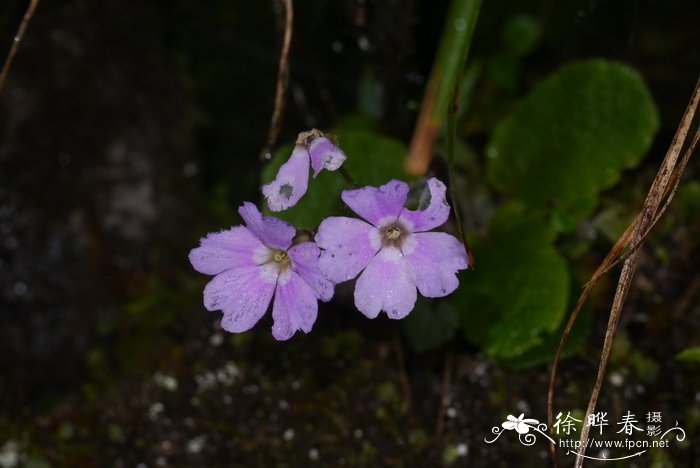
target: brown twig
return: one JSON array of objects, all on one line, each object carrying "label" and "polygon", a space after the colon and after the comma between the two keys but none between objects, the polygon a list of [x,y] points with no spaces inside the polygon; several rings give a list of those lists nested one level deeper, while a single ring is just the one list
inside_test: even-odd
[{"label": "brown twig", "polygon": [[0,73],[0,90],[1,92],[11,65],[30,22],[40,1],[38,0],[30,0],[29,4],[18,29],[7,57]]},{"label": "brown twig", "polygon": [[292,0],[281,0],[285,9],[285,25],[283,43],[280,55],[275,100],[275,105],[271,119],[267,140],[260,156],[262,160],[269,160],[271,157],[271,152],[277,141],[280,131],[282,118],[285,110],[286,97],[289,81],[289,52],[291,43],[293,28],[293,7]]},{"label": "brown twig", "polygon": [[[700,98],[700,79],[696,85],[694,92],[669,149],[645,200],[642,210],[635,220],[625,231],[612,248],[585,287],[568,321],[555,356],[550,373],[547,404],[548,424],[551,428],[553,416],[553,395],[557,369],[563,347],[583,304],[600,277],[612,268],[621,258],[625,259],[612,305],[599,365],[597,377],[592,391],[584,421],[588,421],[588,417],[595,410],[620,315],[629,290],[639,254],[639,248],[666,210],[675,193],[683,171],[700,138],[699,128],[679,163],[678,158],[685,144]],[[575,465],[578,468],[582,466],[590,427],[584,423],[580,438],[580,448]],[[555,447],[550,443],[550,451],[556,464]],[[629,245],[627,252],[621,253]]]}]

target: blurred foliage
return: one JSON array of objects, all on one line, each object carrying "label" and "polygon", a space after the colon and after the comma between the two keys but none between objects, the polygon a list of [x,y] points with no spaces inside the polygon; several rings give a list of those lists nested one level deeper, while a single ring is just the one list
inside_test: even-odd
[{"label": "blurred foliage", "polygon": [[677,355],[677,359],[683,361],[693,362],[700,363],[700,347],[695,347],[691,348],[687,348]]},{"label": "blurred foliage", "polygon": [[628,67],[617,63],[596,60],[576,63],[566,66],[537,85],[496,128],[487,151],[489,181],[501,192],[515,196],[533,208],[553,203],[575,214],[588,215],[596,206],[598,192],[619,182],[621,170],[636,166],[648,150],[659,124],[654,104],[639,74]]},{"label": "blurred foliage", "polygon": [[422,297],[419,297],[414,310],[402,322],[402,328],[405,335],[414,350],[420,352],[436,349],[453,339],[459,329],[459,318],[454,307],[450,302],[445,300],[439,301]]},{"label": "blurred foliage", "polygon": [[470,240],[471,247],[478,259],[478,269],[464,281],[463,286],[454,294],[454,301],[459,311],[465,336],[495,358],[513,358],[542,343],[540,334],[554,332],[559,326],[568,303],[569,277],[566,261],[552,244],[555,234],[543,218],[529,217],[523,205],[511,204],[499,208],[492,221],[488,238],[474,237]]}]

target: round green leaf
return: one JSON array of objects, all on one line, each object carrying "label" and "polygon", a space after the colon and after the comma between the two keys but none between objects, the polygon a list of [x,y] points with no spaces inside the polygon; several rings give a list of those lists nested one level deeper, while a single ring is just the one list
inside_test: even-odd
[{"label": "round green leaf", "polygon": [[454,300],[465,335],[469,340],[483,348],[491,357],[502,359],[514,359],[540,343],[544,335],[554,332],[559,326],[566,310],[570,280],[566,262],[553,245],[554,234],[550,224],[540,217],[531,215],[520,205],[510,204],[499,209],[491,223],[490,234],[487,238],[476,238],[469,241],[478,263],[476,269],[467,276],[462,287],[455,293]]},{"label": "round green leaf", "polygon": [[487,151],[489,181],[502,191],[512,195],[529,205],[544,206],[553,203],[575,214],[587,215],[596,205],[598,192],[617,183],[623,169],[634,167],[648,150],[659,124],[657,113],[650,95],[638,73],[625,65],[599,60],[591,60],[568,65],[538,84],[497,126]]}]

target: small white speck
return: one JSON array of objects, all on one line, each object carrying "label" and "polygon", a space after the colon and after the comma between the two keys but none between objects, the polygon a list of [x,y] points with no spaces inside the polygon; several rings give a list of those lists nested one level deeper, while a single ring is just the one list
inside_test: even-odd
[{"label": "small white speck", "polygon": [[223,334],[219,333],[214,333],[210,338],[210,345],[214,347],[218,347],[219,346],[223,343],[224,339]]},{"label": "small white speck", "polygon": [[446,413],[447,417],[451,419],[455,418],[457,415],[457,411],[455,408],[451,407],[449,407],[448,409],[447,407]]},{"label": "small white speck", "polygon": [[283,434],[283,439],[286,441],[291,441],[294,437],[295,433],[293,429],[289,428],[290,429],[286,429]]},{"label": "small white speck", "polygon": [[156,402],[151,405],[148,410],[148,415],[151,420],[153,420],[157,418],[164,410],[164,405],[160,402]]},{"label": "small white speck", "polygon": [[19,464],[19,444],[13,440],[9,440],[4,444],[0,450],[0,465],[4,468],[13,468]]},{"label": "small white speck", "polygon": [[342,43],[339,41],[333,41],[332,45],[331,45],[333,52],[337,53],[338,54],[342,52],[344,48]]},{"label": "small white speck", "polygon": [[313,461],[317,461],[319,458],[319,451],[317,448],[313,447],[310,450],[309,448],[308,455],[309,459]]},{"label": "small white speck", "polygon": [[183,165],[183,175],[186,177],[192,177],[196,175],[198,170],[197,166],[194,162],[189,162]]},{"label": "small white speck", "polygon": [[27,289],[28,289],[26,284],[22,282],[16,282],[13,289],[16,296],[23,296],[27,293]]},{"label": "small white speck", "polygon": [[459,456],[466,456],[468,453],[468,447],[466,444],[462,443],[461,443],[457,445],[457,452]]},{"label": "small white speck", "polygon": [[517,409],[522,413],[529,414],[531,411],[529,404],[524,400],[519,400],[516,404]]},{"label": "small white speck", "polygon": [[363,432],[360,428],[356,429],[355,430],[353,433],[354,437],[358,439],[359,439],[363,436]]},{"label": "small white speck", "polygon": [[617,387],[621,387],[624,383],[625,380],[623,376],[618,372],[613,372],[612,374],[611,372],[609,379],[610,383]]},{"label": "small white speck", "polygon": [[196,454],[202,451],[205,445],[206,441],[206,436],[200,435],[188,441],[186,447],[186,451],[191,454]]},{"label": "small white speck", "polygon": [[370,48],[370,43],[367,37],[363,35],[359,37],[358,37],[357,41],[358,45],[359,48],[364,51],[368,51]]},{"label": "small white speck", "polygon": [[173,377],[159,371],[155,373],[153,379],[157,386],[172,392],[176,391],[178,387],[178,381]]}]

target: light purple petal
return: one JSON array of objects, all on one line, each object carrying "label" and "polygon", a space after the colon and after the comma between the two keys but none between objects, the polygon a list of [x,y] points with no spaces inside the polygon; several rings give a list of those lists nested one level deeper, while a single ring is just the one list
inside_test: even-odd
[{"label": "light purple petal", "polygon": [[398,319],[404,318],[414,308],[417,297],[416,288],[408,272],[406,262],[399,249],[392,247],[383,247],[360,276],[357,281],[354,293],[355,304],[358,309],[369,318],[375,318],[381,310],[386,311],[389,318]]},{"label": "light purple petal", "polygon": [[307,191],[309,175],[309,156],[307,148],[298,144],[294,149],[288,161],[283,164],[278,171],[276,178],[271,182],[262,187],[262,191],[267,201],[268,206],[270,210],[275,212],[285,210],[295,205]]},{"label": "light purple petal", "polygon": [[286,250],[291,244],[292,240],[296,233],[296,229],[286,222],[274,217],[266,216],[262,216],[260,212],[255,205],[249,202],[245,202],[239,209],[239,213],[244,220],[247,226],[263,243],[269,247]]},{"label": "light purple petal", "polygon": [[312,167],[314,171],[314,177],[317,176],[321,169],[325,169],[331,171],[337,170],[343,163],[346,159],[344,152],[326,137],[317,137],[312,142],[308,149]]},{"label": "light purple petal", "polygon": [[440,232],[423,232],[412,234],[415,242],[411,242],[411,252],[404,248],[404,254],[408,264],[408,269],[415,284],[422,295],[428,297],[442,297],[451,293],[458,287],[459,283],[456,272],[468,268],[465,246],[454,237],[448,234]]},{"label": "light purple petal", "polygon": [[376,226],[381,222],[386,222],[387,219],[395,220],[401,212],[406,201],[409,187],[404,181],[392,180],[390,182],[377,188],[369,186],[354,190],[346,190],[342,192],[341,198],[353,211]]},{"label": "light purple petal", "polygon": [[310,286],[296,273],[287,269],[279,278],[272,312],[274,321],[271,334],[278,340],[286,340],[292,337],[298,329],[308,333],[311,329],[317,317],[318,304],[316,295]]},{"label": "light purple petal", "polygon": [[421,196],[421,205],[425,204],[424,208],[413,211],[404,209],[401,215],[410,221],[413,232],[428,231],[445,223],[449,217],[450,209],[446,199],[446,186],[442,182],[435,178],[428,179],[427,190]]},{"label": "light purple petal", "polygon": [[275,278],[265,277],[264,266],[255,266],[232,269],[219,274],[208,283],[204,291],[204,305],[209,311],[222,310],[224,314],[221,324],[224,329],[230,332],[244,332],[253,327],[265,313],[268,307],[275,289]]},{"label": "light purple petal", "polygon": [[315,239],[318,246],[322,249],[319,266],[323,274],[331,281],[336,284],[352,279],[367,266],[379,249],[379,246],[373,246],[370,237],[372,231],[376,229],[371,225],[359,219],[343,217],[328,217],[320,224]]},{"label": "light purple petal", "polygon": [[293,247],[288,251],[292,261],[292,268],[314,291],[317,297],[327,303],[332,298],[334,290],[334,285],[324,276],[319,268],[319,258],[321,251],[313,242],[303,242]]},{"label": "light purple petal", "polygon": [[214,275],[228,269],[255,265],[260,263],[261,252],[268,250],[250,230],[243,226],[237,226],[227,230],[209,234],[200,240],[200,246],[191,250],[189,254],[189,259],[195,270],[205,274]]}]

